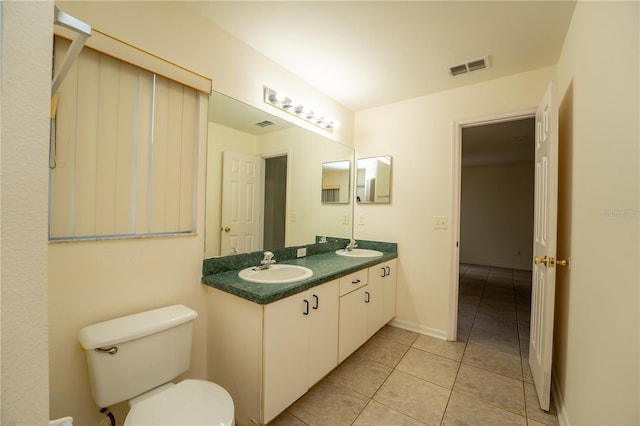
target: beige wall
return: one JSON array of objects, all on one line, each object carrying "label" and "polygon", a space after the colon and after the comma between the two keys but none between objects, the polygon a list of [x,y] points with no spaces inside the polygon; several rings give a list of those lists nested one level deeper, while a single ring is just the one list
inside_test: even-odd
[{"label": "beige wall", "polygon": [[460,226],[460,262],[524,270],[531,270],[533,239],[534,164],[526,163],[468,167],[462,167],[461,211]]},{"label": "beige wall", "polygon": [[571,257],[570,270],[558,272],[554,356],[553,368],[564,410],[561,414],[568,424],[593,425],[636,425],[640,423],[639,318],[639,164],[639,2],[578,2],[557,68],[561,101],[560,118],[560,188],[558,257]]},{"label": "beige wall", "polygon": [[[492,115],[529,110],[535,107],[543,95],[548,82],[554,77],[554,67],[538,70],[468,86],[356,113],[356,151],[358,157],[389,155],[393,156],[391,205],[356,205],[354,216],[357,220],[354,229],[355,238],[394,241],[398,243],[399,257],[398,298],[398,313],[395,321],[400,325],[443,338],[448,335],[450,314],[450,288],[452,280],[453,205],[455,194],[453,173],[455,122],[459,120],[480,119]],[[433,216],[446,216],[449,220],[449,229],[433,229]],[[365,225],[359,225],[359,214],[364,215]]]},{"label": "beige wall", "polygon": [[45,425],[49,417],[48,403],[47,274],[47,240],[48,152],[51,39],[53,15],[53,4],[48,2],[1,2],[1,94],[0,99],[2,152],[0,225],[1,259],[1,393],[0,423],[4,425]]}]

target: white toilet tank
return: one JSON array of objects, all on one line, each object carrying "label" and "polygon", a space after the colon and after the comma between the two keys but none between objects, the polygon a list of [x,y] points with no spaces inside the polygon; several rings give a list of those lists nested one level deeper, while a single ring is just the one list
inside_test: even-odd
[{"label": "white toilet tank", "polygon": [[132,398],[170,381],[187,370],[190,364],[193,321],[197,316],[197,312],[183,305],[174,305],[118,318],[88,326],[79,331],[79,341],[86,351],[90,375],[93,399],[101,409]]}]

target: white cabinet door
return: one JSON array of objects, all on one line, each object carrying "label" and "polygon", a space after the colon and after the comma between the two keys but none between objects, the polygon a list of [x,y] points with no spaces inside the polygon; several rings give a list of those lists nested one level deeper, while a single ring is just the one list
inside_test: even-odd
[{"label": "white cabinet door", "polygon": [[305,393],[308,389],[337,365],[338,343],[338,299],[339,285],[337,279],[306,291],[266,305],[264,313],[264,397],[263,422],[267,423],[283,411]]},{"label": "white cabinet door", "polygon": [[391,260],[369,268],[369,284],[371,296],[371,300],[368,311],[368,331],[369,337],[374,334],[394,317],[396,312],[396,259]]},{"label": "white cabinet door", "polygon": [[365,290],[365,307],[367,311],[367,339],[374,335],[384,324],[383,315],[384,279],[379,272],[380,268],[377,266],[369,268],[369,282],[367,287]]},{"label": "white cabinet door", "polygon": [[309,300],[311,305],[309,319],[309,352],[308,387],[312,386],[333,369],[337,366],[338,352],[338,296],[339,288],[338,279],[313,288],[309,290]]},{"label": "white cabinet door", "polygon": [[264,306],[264,345],[263,354],[264,372],[263,393],[264,402],[263,421],[267,423],[285,409],[308,390],[307,374],[308,370],[308,319],[311,309],[308,292],[303,292]]},{"label": "white cabinet door", "polygon": [[339,351],[338,362],[342,362],[345,359],[367,340],[367,310],[365,302],[365,292],[369,286],[364,286],[352,292],[340,297],[340,312],[339,335]]},{"label": "white cabinet door", "polygon": [[397,273],[397,259],[392,259],[380,265],[385,270],[378,269],[378,271],[384,275],[383,280],[383,323],[386,324],[396,315]]}]

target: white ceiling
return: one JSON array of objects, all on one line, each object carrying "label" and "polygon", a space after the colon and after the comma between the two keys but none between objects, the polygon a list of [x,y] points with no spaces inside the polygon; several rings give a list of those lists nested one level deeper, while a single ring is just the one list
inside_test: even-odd
[{"label": "white ceiling", "polygon": [[[194,10],[231,34],[298,76],[309,84],[351,110],[357,111],[414,97],[553,65],[557,62],[576,1],[536,1],[221,1],[199,1],[186,3]],[[487,55],[490,59],[490,68],[454,77],[449,74],[449,67]]]}]

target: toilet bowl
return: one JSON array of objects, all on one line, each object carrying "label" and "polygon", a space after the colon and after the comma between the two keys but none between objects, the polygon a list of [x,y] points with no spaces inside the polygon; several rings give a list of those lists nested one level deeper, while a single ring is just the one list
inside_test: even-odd
[{"label": "toilet bowl", "polygon": [[230,426],[234,425],[234,407],[232,399],[226,390],[215,383],[202,380],[187,379],[175,385],[169,384],[162,387],[165,388],[149,396],[144,394],[129,401],[130,409],[123,426],[156,425],[211,425]]}]

